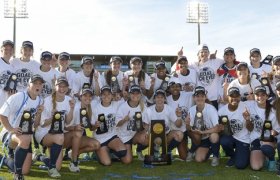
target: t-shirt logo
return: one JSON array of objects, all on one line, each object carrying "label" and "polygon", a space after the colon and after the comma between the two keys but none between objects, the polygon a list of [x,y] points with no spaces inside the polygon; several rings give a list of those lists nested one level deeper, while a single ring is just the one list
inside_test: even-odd
[{"label": "t-shirt logo", "polygon": [[254,131],[261,133],[262,132],[263,122],[259,116],[260,115],[251,114],[251,118],[253,122],[254,126]]},{"label": "t-shirt logo", "polygon": [[9,71],[5,71],[1,72],[0,77],[0,89],[3,89],[5,87],[8,80],[11,74],[12,74],[11,71],[7,70]]},{"label": "t-shirt logo", "polygon": [[211,84],[215,78],[215,73],[213,69],[208,67],[204,67],[204,68],[199,69],[199,73],[198,74],[199,80],[202,84],[203,85],[207,86]]},{"label": "t-shirt logo", "polygon": [[52,92],[52,87],[50,83],[49,82],[45,82],[43,86],[42,93],[41,91],[41,96],[44,98],[51,94]]},{"label": "t-shirt logo", "polygon": [[233,133],[234,134],[240,132],[243,128],[243,124],[241,120],[235,119],[230,119],[230,126]]},{"label": "t-shirt logo", "polygon": [[16,74],[18,78],[18,87],[24,89],[28,86],[28,84],[29,80],[32,75],[32,73],[29,69],[23,68],[24,69],[20,69],[16,71]]}]

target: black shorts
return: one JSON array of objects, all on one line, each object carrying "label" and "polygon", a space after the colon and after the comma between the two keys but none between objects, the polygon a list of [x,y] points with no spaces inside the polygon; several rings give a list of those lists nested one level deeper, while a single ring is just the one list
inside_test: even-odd
[{"label": "black shorts", "polygon": [[133,145],[132,144],[132,142],[133,138],[124,143],[125,144]]},{"label": "black shorts", "polygon": [[209,148],[211,145],[210,139],[209,138],[201,140],[201,142],[199,146],[200,147]]},{"label": "black shorts", "polygon": [[251,151],[257,150],[260,150],[261,145],[260,144],[260,140],[259,139],[255,139],[252,143],[251,141],[250,148]]},{"label": "black shorts", "polygon": [[106,146],[108,146],[109,143],[116,138],[120,138],[116,135],[110,138],[110,139],[106,141],[101,144],[101,147]]}]

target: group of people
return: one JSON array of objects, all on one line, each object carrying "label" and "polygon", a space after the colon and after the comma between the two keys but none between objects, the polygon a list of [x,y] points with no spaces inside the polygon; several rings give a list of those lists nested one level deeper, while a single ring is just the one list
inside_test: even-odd
[{"label": "group of people", "polygon": [[[5,40],[1,46],[0,75],[0,121],[3,126],[0,135],[3,146],[0,157],[1,165],[7,166],[14,174],[14,179],[24,179],[24,175],[28,174],[34,161],[42,161],[48,168],[49,177],[59,178],[63,155],[63,151],[65,147],[65,156],[69,156],[71,160],[69,167],[70,172],[80,172],[79,163],[79,156],[84,153],[95,153],[99,162],[105,166],[112,165],[112,154],[123,163],[128,164],[133,161],[132,145],[137,145],[136,152],[139,160],[144,160],[142,151],[149,146],[151,124],[153,120],[164,120],[167,145],[167,154],[171,154],[173,149],[177,148],[180,160],[202,162],[212,156],[211,166],[219,166],[220,146],[229,158],[226,167],[234,166],[239,169],[243,169],[250,165],[253,170],[259,170],[266,167],[269,171],[276,171],[275,149],[280,150],[280,99],[280,56],[268,57],[262,60],[261,50],[255,48],[249,51],[250,64],[237,61],[234,49],[230,47],[225,49],[223,59],[216,58],[214,53],[210,56],[208,45],[200,45],[197,54],[199,60],[191,65],[181,49],[178,53],[178,58],[169,73],[163,60],[158,60],[155,64],[155,72],[149,75],[142,70],[143,63],[142,59],[138,57],[131,58],[129,63],[130,71],[121,72],[122,59],[117,56],[110,57],[110,68],[104,72],[98,72],[94,67],[94,57],[86,56],[81,59],[81,70],[77,73],[70,68],[71,60],[70,53],[62,52],[57,57],[49,51],[41,52],[40,63],[32,59],[34,49],[32,41],[23,41],[21,49],[21,57],[12,59],[14,45],[13,41]],[[92,136],[88,135],[86,129],[93,131]],[[188,147],[188,139],[191,139],[191,148]],[[140,127],[135,121],[141,119]],[[49,150],[48,156],[44,153]]]}]

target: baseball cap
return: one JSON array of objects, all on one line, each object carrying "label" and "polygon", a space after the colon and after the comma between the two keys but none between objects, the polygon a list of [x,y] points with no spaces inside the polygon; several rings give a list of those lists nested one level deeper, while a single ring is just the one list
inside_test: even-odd
[{"label": "baseball cap", "polygon": [[111,87],[107,85],[103,86],[101,89],[101,93],[103,93],[105,91],[109,91],[111,94]]},{"label": "baseball cap", "polygon": [[140,94],[141,90],[140,86],[136,85],[132,85],[129,90],[129,93],[139,92]]},{"label": "baseball cap", "polygon": [[257,86],[256,88],[255,86],[254,93],[255,94],[256,94],[260,92],[262,92],[266,94],[267,94],[267,90],[265,86]]},{"label": "baseball cap", "polygon": [[41,53],[41,58],[39,59],[44,60],[51,60],[52,58],[52,53],[48,51],[45,51]]},{"label": "baseball cap", "polygon": [[92,95],[93,95],[93,90],[89,88],[84,88],[86,89],[81,89],[80,93],[80,97],[81,96],[88,93]]},{"label": "baseball cap", "polygon": [[37,80],[39,80],[43,83],[45,83],[45,82],[42,76],[38,74],[33,74],[30,79],[29,82],[29,83],[33,83]]},{"label": "baseball cap", "polygon": [[23,41],[22,46],[23,47],[28,47],[32,49],[33,49],[33,43],[30,41]]},{"label": "baseball cap", "polygon": [[154,94],[154,97],[160,94],[164,95],[165,97],[166,95],[166,94],[164,90],[162,89],[157,89]]},{"label": "baseball cap", "polygon": [[69,85],[68,80],[65,78],[67,77],[61,76],[57,78],[55,82],[55,85],[60,85],[58,84],[65,83],[68,87]]},{"label": "baseball cap", "polygon": [[139,57],[134,57],[130,59],[130,64],[135,63],[133,62],[140,61],[138,62],[142,63],[142,59]]},{"label": "baseball cap", "polygon": [[248,64],[245,62],[240,62],[236,67],[237,70],[240,70],[241,67],[245,67],[248,68]]},{"label": "baseball cap", "polygon": [[70,60],[70,54],[66,52],[61,52],[58,57],[59,60],[63,59],[68,60]]},{"label": "baseball cap", "polygon": [[280,81],[277,81],[275,85],[276,89],[276,90],[280,90]]},{"label": "baseball cap", "polygon": [[239,88],[235,87],[230,87],[228,90],[227,95],[230,96],[235,95],[239,95],[240,97],[240,92]]},{"label": "baseball cap", "polygon": [[179,63],[182,61],[188,61],[186,56],[178,56],[177,61]]},{"label": "baseball cap", "polygon": [[155,65],[155,69],[162,68],[166,68],[165,63],[162,59],[161,61],[157,61]]},{"label": "baseball cap", "polygon": [[179,78],[175,77],[173,77],[169,80],[168,85],[169,87],[176,84],[182,85],[181,84],[179,80]]},{"label": "baseball cap", "polygon": [[81,66],[86,63],[89,62],[93,63],[94,57],[86,56],[85,55],[82,59],[81,64]]},{"label": "baseball cap", "polygon": [[235,54],[234,49],[230,47],[227,47],[226,49],[225,47],[224,54],[229,53]]},{"label": "baseball cap", "polygon": [[202,94],[206,95],[206,93],[205,88],[201,86],[197,86],[194,91],[194,95],[197,96],[198,94]]},{"label": "baseball cap", "polygon": [[208,45],[206,44],[200,44],[198,47],[198,51],[205,50],[209,51]]},{"label": "baseball cap", "polygon": [[123,59],[122,61],[121,57],[117,56],[114,56],[110,58],[110,64],[114,62],[119,61],[121,63],[123,63]]},{"label": "baseball cap", "polygon": [[14,43],[10,40],[5,40],[2,42],[2,46],[0,47],[3,47],[7,45],[9,45],[13,47],[14,47]]},{"label": "baseball cap", "polygon": [[260,49],[256,48],[254,48],[250,50],[250,55],[254,54],[252,53],[257,53],[261,55]]},{"label": "baseball cap", "polygon": [[273,64],[274,64],[279,61],[280,61],[280,56],[275,56],[273,59]]}]

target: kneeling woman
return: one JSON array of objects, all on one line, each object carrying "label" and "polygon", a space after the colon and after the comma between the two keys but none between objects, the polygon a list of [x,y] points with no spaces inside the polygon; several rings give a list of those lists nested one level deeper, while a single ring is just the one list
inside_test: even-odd
[{"label": "kneeling woman", "polygon": [[193,143],[196,147],[191,149],[195,152],[195,161],[200,162],[205,161],[208,157],[210,147],[214,157],[213,157],[211,164],[213,166],[219,166],[219,137],[218,133],[221,129],[218,123],[218,115],[217,111],[214,106],[206,103],[207,98],[206,93],[204,87],[199,86],[195,88],[194,95],[194,101],[196,105],[190,108],[189,112],[190,114],[188,119],[186,123],[188,131]]},{"label": "kneeling woman", "polygon": [[110,87],[106,85],[101,88],[101,102],[97,105],[93,111],[93,115],[92,124],[94,124],[93,131],[94,129],[94,138],[99,142],[101,146],[96,152],[101,164],[106,165],[106,166],[111,165],[111,159],[109,154],[109,150],[113,150],[116,156],[120,158],[123,163],[130,163],[130,160],[126,157],[127,151],[125,146],[117,135],[116,130],[116,125],[115,118],[119,104],[119,103],[112,101],[113,96]]},{"label": "kneeling woman", "polygon": [[[42,145],[50,149],[50,159],[43,159],[39,157],[38,159],[49,165],[49,176],[56,178],[61,176],[58,170],[60,170],[62,161],[62,151],[63,145],[66,137],[66,133],[64,136],[64,127],[70,123],[72,119],[73,115],[74,104],[69,96],[65,96],[68,91],[68,87],[69,85],[67,79],[64,77],[59,77],[55,83],[55,91],[52,95],[47,97],[44,102],[44,110],[42,114],[40,125],[36,131],[35,136],[36,140]],[[58,120],[54,119],[58,116]]]}]

